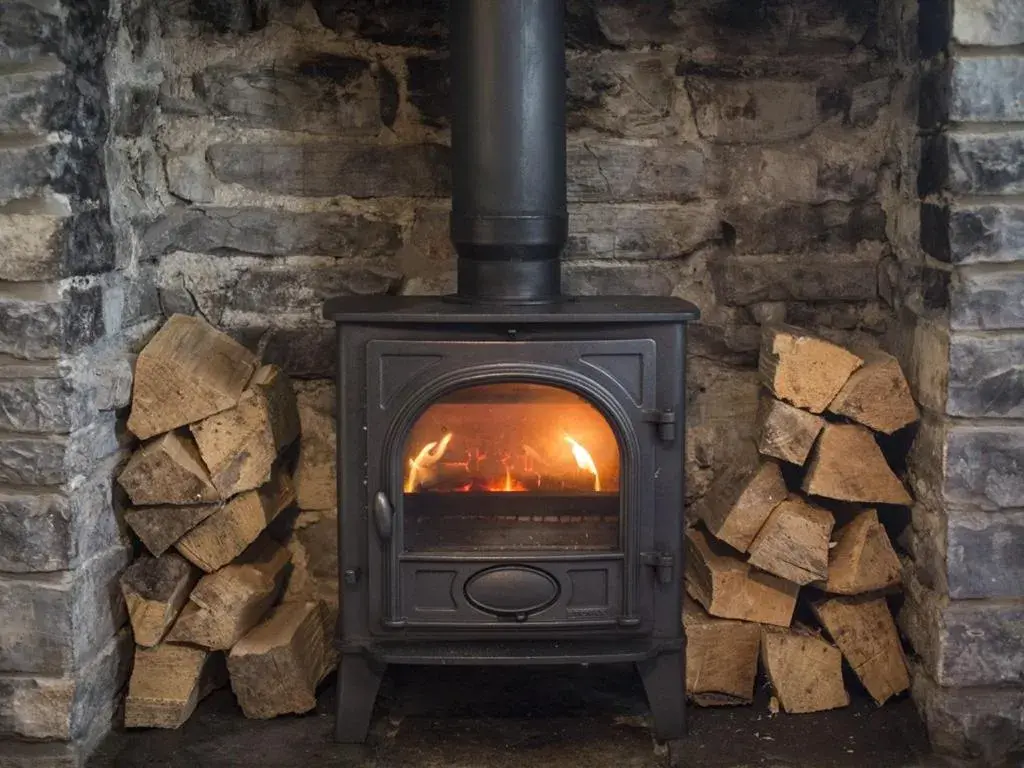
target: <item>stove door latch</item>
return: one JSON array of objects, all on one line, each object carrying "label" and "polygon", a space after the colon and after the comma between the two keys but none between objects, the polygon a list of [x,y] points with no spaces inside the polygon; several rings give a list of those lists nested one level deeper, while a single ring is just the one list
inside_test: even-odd
[{"label": "stove door latch", "polygon": [[384,541],[390,540],[393,532],[393,509],[389,499],[385,493],[382,491],[376,494],[373,501],[373,515],[377,530],[380,538]]},{"label": "stove door latch", "polygon": [[659,584],[664,585],[672,584],[674,579],[675,557],[669,553],[663,552],[643,552],[640,556],[642,564],[654,568],[656,573]]},{"label": "stove door latch", "polygon": [[651,410],[645,411],[643,417],[646,422],[651,423],[657,427],[658,437],[662,442],[671,443],[675,441],[677,429],[677,418],[675,410],[671,409],[665,410]]}]

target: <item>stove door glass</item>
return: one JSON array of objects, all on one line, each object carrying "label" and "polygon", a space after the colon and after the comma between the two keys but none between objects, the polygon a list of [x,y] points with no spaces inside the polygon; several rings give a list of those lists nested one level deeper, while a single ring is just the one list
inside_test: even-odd
[{"label": "stove door glass", "polygon": [[594,405],[576,393],[553,386],[530,383],[501,383],[473,386],[454,391],[427,408],[411,429],[404,450],[404,547],[407,552],[549,551],[611,552],[620,551],[620,455],[618,442],[610,423]]}]

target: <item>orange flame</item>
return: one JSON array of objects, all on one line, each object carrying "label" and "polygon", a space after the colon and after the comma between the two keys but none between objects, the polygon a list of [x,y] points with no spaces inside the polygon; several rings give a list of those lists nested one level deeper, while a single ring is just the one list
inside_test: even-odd
[{"label": "orange flame", "polygon": [[571,437],[565,434],[565,440],[571,447],[572,453],[579,469],[588,472],[594,476],[594,492],[601,492],[600,476],[595,463],[589,452],[580,444]]},{"label": "orange flame", "polygon": [[421,472],[434,466],[442,459],[453,436],[453,433],[447,433],[441,440],[429,443],[423,448],[415,458],[410,460],[410,470],[407,477],[404,490],[407,493],[412,493],[416,490]]}]

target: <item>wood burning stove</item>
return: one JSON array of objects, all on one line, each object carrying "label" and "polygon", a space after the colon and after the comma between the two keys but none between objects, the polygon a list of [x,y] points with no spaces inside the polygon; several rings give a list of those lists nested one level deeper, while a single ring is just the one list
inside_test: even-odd
[{"label": "wood burning stove", "polygon": [[566,241],[564,4],[547,0],[456,0],[452,3],[453,141],[453,239],[459,254],[459,293],[449,298],[346,297],[329,300],[324,313],[338,324],[339,473],[341,599],[338,740],[364,741],[379,683],[386,664],[542,664],[635,662],[644,680],[660,738],[682,736],[684,690],[681,622],[685,326],[698,315],[693,305],[671,298],[561,297],[559,255]]}]

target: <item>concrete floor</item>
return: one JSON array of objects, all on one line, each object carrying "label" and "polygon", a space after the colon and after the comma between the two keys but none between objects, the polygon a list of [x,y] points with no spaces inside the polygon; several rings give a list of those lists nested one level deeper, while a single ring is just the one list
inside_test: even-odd
[{"label": "concrete floor", "polygon": [[219,768],[242,766],[281,768],[661,768],[672,764],[685,768],[927,768],[942,764],[929,756],[925,733],[911,702],[905,698],[880,709],[860,696],[849,709],[814,715],[769,715],[766,691],[755,706],[724,709],[690,709],[689,736],[673,745],[655,744],[647,727],[648,711],[641,686],[630,667],[536,669],[409,667],[389,669],[378,705],[371,741],[364,747],[340,746],[332,742],[334,684],[324,687],[316,713],[264,722],[245,720],[227,689],[210,696],[181,731],[115,732],[90,763],[90,768]]}]

